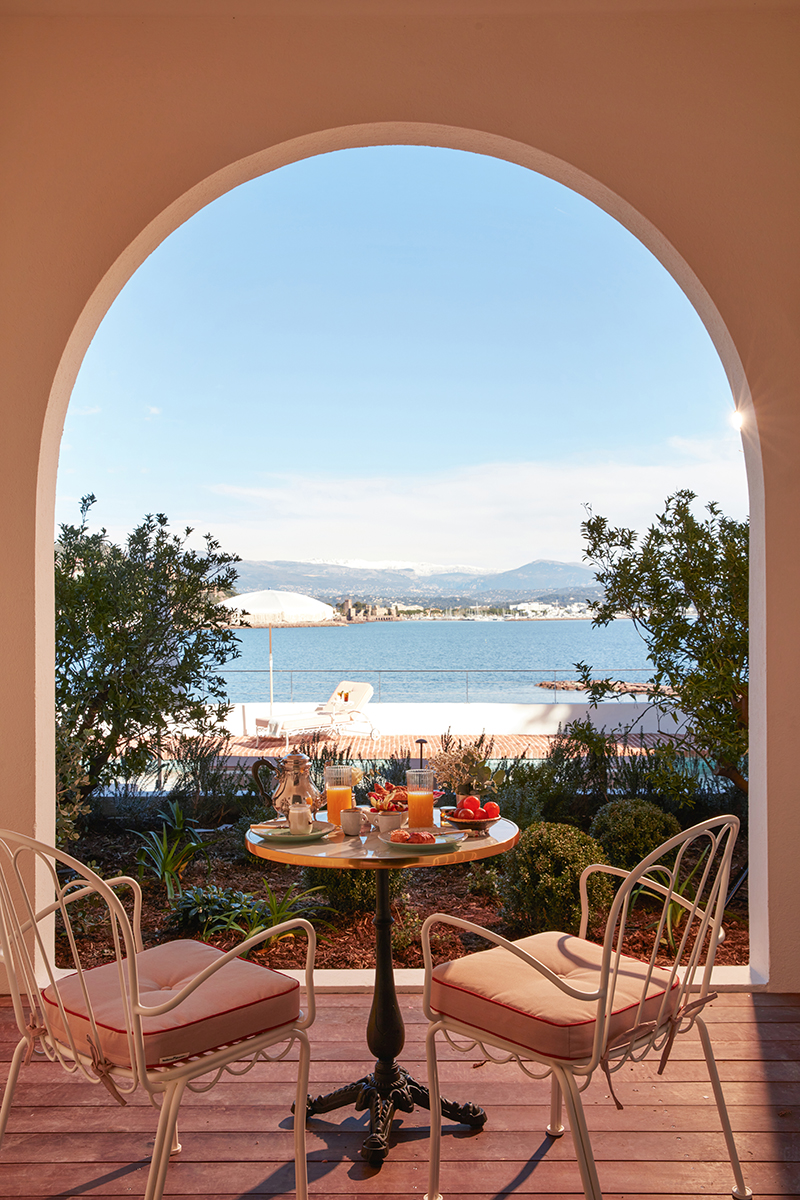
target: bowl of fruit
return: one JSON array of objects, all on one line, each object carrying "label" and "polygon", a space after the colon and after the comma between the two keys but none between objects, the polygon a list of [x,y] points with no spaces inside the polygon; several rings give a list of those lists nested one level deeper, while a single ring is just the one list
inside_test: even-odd
[{"label": "bowl of fruit", "polygon": [[376,784],[375,789],[369,793],[371,806],[366,815],[373,826],[381,833],[390,832],[399,828],[406,823],[408,815],[408,796],[406,788],[388,783],[384,785]]},{"label": "bowl of fruit", "polygon": [[458,828],[483,831],[489,828],[500,816],[499,807],[495,801],[487,800],[483,802],[475,795],[457,796],[457,808],[442,809],[443,815],[450,824]]}]

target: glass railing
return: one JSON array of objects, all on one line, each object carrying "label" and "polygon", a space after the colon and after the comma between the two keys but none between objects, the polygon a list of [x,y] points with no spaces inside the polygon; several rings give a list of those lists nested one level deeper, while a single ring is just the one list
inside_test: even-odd
[{"label": "glass railing", "polygon": [[[564,685],[576,681],[575,669],[523,668],[460,669],[456,668],[374,668],[350,667],[339,670],[277,668],[273,670],[273,698],[275,702],[319,702],[326,699],[342,680],[365,681],[374,685],[374,702],[445,703],[583,703],[586,692]],[[229,699],[234,703],[251,703],[269,701],[269,670],[239,668],[222,671],[227,681]],[[593,669],[594,678],[608,678],[628,684],[642,684],[642,691],[621,695],[619,699],[642,699],[647,680],[653,672],[648,668],[621,668]]]}]

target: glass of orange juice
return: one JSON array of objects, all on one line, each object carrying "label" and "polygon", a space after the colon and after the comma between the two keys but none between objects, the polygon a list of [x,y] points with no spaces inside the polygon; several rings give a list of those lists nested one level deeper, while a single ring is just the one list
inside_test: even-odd
[{"label": "glass of orange juice", "polygon": [[408,798],[408,828],[428,828],[433,826],[433,808],[434,772],[429,769],[415,769],[406,771]]},{"label": "glass of orange juice", "polygon": [[348,765],[325,766],[324,774],[326,793],[327,814],[329,822],[340,825],[340,816],[342,809],[351,807],[353,803],[352,786],[352,767]]}]

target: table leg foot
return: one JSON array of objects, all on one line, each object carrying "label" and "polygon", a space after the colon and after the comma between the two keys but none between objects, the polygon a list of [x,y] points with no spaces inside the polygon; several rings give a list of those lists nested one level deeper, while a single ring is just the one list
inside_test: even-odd
[{"label": "table leg foot", "polygon": [[[471,1103],[460,1104],[442,1097],[440,1099],[442,1116],[450,1120],[476,1128],[480,1128],[486,1123],[487,1115],[483,1109],[476,1105]],[[408,1089],[414,1105],[430,1110],[430,1100],[428,1088],[407,1075],[407,1081]]]},{"label": "table leg foot", "polygon": [[308,1097],[306,1107],[306,1116],[311,1117],[315,1115],[330,1112],[336,1109],[350,1105],[354,1105],[357,1110],[362,1110],[368,1106],[369,1100],[361,1102],[363,1095],[374,1083],[374,1076],[370,1075],[350,1084],[345,1085],[328,1094],[315,1097]]},{"label": "table leg foot", "polygon": [[377,1091],[372,1091],[369,1097],[370,1121],[370,1133],[364,1141],[360,1151],[361,1157],[373,1166],[380,1166],[388,1153],[391,1128],[396,1106],[392,1097],[382,1098]]}]

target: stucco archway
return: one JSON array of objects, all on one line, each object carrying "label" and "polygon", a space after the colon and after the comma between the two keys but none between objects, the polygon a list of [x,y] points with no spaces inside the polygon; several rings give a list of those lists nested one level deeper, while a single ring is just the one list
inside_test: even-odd
[{"label": "stucco archway", "polygon": [[[743,418],[743,432],[752,515],[755,562],[760,562],[757,551],[762,527],[761,459],[754,410],[740,357],[716,307],[694,272],[663,235],[622,197],[563,160],[512,140],[472,130],[435,125],[386,123],[327,130],[271,148],[224,167],[192,188],[159,213],[113,264],[91,296],[69,338],[53,384],[42,446],[42,474],[38,496],[54,508],[55,480],[53,465],[58,461],[58,445],[68,402],[80,365],[97,328],[119,292],[148,255],[177,228],[213,200],[241,184],[296,161],[335,150],[382,145],[424,145],[480,153],[509,161],[554,179],[596,203],[634,234],[659,260],[683,290],[702,319],[719,354],[731,386],[736,406]],[[756,783],[751,801],[753,849],[756,857],[750,894],[759,896],[758,843],[762,825],[764,796]],[[766,976],[766,963],[760,963],[758,942],[751,952],[756,970]],[[763,579],[754,575],[751,587],[755,598],[763,592]],[[754,943],[759,926],[759,912],[753,912]],[[759,696],[753,696],[754,716],[758,710]],[[756,653],[759,626],[753,628]],[[47,524],[43,513],[39,528]],[[757,753],[752,767],[757,771]]]},{"label": "stucco archway", "polygon": [[796,766],[795,700],[800,661],[795,612],[800,583],[800,548],[788,533],[800,515],[800,297],[795,284],[800,271],[800,167],[795,150],[800,108],[800,14],[792,4],[710,0],[653,5],[647,0],[515,0],[491,6],[468,0],[389,0],[378,9],[368,0],[333,7],[324,0],[122,0],[111,15],[75,1],[50,18],[40,2],[17,0],[0,15],[0,76],[6,93],[0,233],[4,263],[0,310],[0,391],[4,436],[0,443],[0,548],[9,584],[0,596],[0,750],[4,764],[0,824],[52,838],[52,541],[53,493],[60,428],[79,362],[94,329],[127,278],[154,244],[219,192],[285,161],[341,146],[417,140],[500,155],[560,179],[604,207],[641,239],[679,282],[706,324],[726,368],[739,408],[757,411],[760,451],[751,414],[745,437],[753,523],[751,803],[761,834],[752,849],[755,964],[774,990],[800,990],[800,949],[796,942],[800,808],[794,801]]}]

